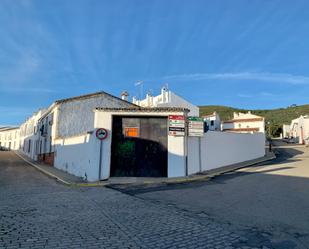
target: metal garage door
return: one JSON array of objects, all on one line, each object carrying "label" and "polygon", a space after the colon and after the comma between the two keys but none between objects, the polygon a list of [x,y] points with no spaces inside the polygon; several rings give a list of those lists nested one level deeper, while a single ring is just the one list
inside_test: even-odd
[{"label": "metal garage door", "polygon": [[156,177],[167,177],[167,118],[163,117],[137,117],[113,116],[112,143],[111,174],[113,176]]}]

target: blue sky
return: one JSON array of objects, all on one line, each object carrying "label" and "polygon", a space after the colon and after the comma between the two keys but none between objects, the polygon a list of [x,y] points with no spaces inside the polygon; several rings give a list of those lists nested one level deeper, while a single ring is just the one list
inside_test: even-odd
[{"label": "blue sky", "polygon": [[53,0],[37,1],[17,0],[0,0],[0,124],[18,124],[38,108],[47,106],[57,99],[103,90],[118,96],[123,89],[128,90],[132,97],[139,92],[133,84],[138,80],[144,80],[144,90],[150,89],[157,94],[162,85],[168,83],[170,89],[197,105],[208,104],[227,105],[251,109],[285,107],[291,104],[308,104],[309,82],[309,1],[243,0],[224,1],[190,0]]}]

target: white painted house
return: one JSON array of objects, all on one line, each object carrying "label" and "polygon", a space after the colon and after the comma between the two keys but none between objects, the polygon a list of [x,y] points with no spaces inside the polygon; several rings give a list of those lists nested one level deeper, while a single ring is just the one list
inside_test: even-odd
[{"label": "white painted house", "polygon": [[157,96],[152,96],[151,94],[147,94],[145,99],[141,100],[137,100],[134,96],[133,101],[133,103],[142,107],[172,107],[185,108],[190,110],[188,115],[191,116],[199,116],[199,108],[186,100],[183,98],[177,95],[165,87],[164,86],[161,90],[161,94]]},{"label": "white painted house", "polygon": [[213,113],[209,115],[205,115],[203,118],[208,130],[213,131],[220,131],[221,129],[221,120],[219,114],[216,112]]},{"label": "white painted house", "polygon": [[45,109],[41,109],[36,112],[23,123],[20,127],[20,149],[19,147],[20,152],[21,152],[29,157],[34,160],[37,160],[37,156],[39,148],[39,134],[38,121],[46,111]]},{"label": "white painted house", "polygon": [[285,138],[290,137],[290,131],[291,133],[290,126],[289,124],[283,124],[282,129],[282,137]]},{"label": "white painted house", "polygon": [[[47,110],[38,121],[39,128],[38,153],[38,159],[48,164],[53,165],[58,168],[63,169],[73,174],[80,175],[80,174],[73,171],[78,169],[75,165],[68,164],[62,165],[63,161],[59,162],[58,154],[63,155],[65,154],[66,146],[59,146],[59,141],[65,141],[82,135],[82,136],[93,130],[94,116],[93,109],[99,106],[118,107],[130,107],[135,105],[107,93],[103,92],[94,93],[55,101]],[[81,155],[83,155],[84,151],[80,151]]]},{"label": "white painted house", "polygon": [[20,131],[19,127],[3,127],[5,128],[0,128],[0,148],[8,150],[17,150],[19,149],[20,139]]},{"label": "white painted house", "polygon": [[[143,108],[139,107],[119,108],[107,108],[102,107],[93,109],[94,117],[94,122],[92,128],[86,133],[75,137],[61,138],[55,140],[57,155],[55,158],[55,165],[74,174],[85,178],[89,181],[93,181],[107,179],[111,176],[150,176],[171,177],[184,176],[186,173],[186,158],[185,145],[186,137],[176,136],[168,136],[167,132],[168,118],[169,115],[186,115],[188,110],[181,108]],[[108,136],[102,143],[102,150],[100,146],[101,141],[96,138],[96,128],[105,128],[108,132]]]},{"label": "white painted house", "polygon": [[[235,134],[219,132],[207,132],[204,137],[172,136],[167,133],[169,115],[178,115],[187,117],[188,110],[180,108],[96,108],[94,112],[95,116],[93,130],[85,134],[70,138],[56,140],[56,145],[58,165],[63,165],[62,169],[83,177],[90,181],[103,180],[113,176],[132,176],[137,177],[141,176],[180,177],[219,167],[263,157],[265,153],[265,138],[263,133],[249,134]],[[108,132],[108,137],[102,141],[102,148],[100,148],[100,142],[96,137],[95,131],[103,126]],[[66,150],[60,149],[62,146]]]},{"label": "white painted house", "polygon": [[225,131],[241,133],[253,133],[258,132],[265,133],[265,118],[260,116],[252,114],[250,111],[247,113],[238,113],[234,112],[233,119],[226,121],[225,120],[222,124],[222,130]]},{"label": "white painted house", "polygon": [[303,115],[298,118],[291,121],[290,130],[290,136],[293,137],[295,142],[301,144],[305,144],[306,141],[304,141],[309,139],[309,115]]},{"label": "white painted house", "polygon": [[[0,140],[2,145],[12,149],[21,148],[26,155],[64,171],[83,178],[88,181],[105,180],[112,176],[147,177],[178,177],[193,174],[207,170],[253,159],[264,156],[265,138],[263,133],[247,134],[241,134],[213,131],[195,133],[190,137],[189,110],[182,107],[158,107],[151,105],[151,107],[141,107],[127,101],[127,94],[123,94],[124,100],[104,92],[100,92],[56,101],[47,110],[43,110],[35,114],[22,125],[22,136],[19,140],[19,128],[0,131]],[[107,137],[103,140],[98,140],[97,133],[102,127]],[[165,97],[175,96],[164,90]],[[191,130],[194,125],[191,117]],[[193,111],[192,115],[199,115]]]}]

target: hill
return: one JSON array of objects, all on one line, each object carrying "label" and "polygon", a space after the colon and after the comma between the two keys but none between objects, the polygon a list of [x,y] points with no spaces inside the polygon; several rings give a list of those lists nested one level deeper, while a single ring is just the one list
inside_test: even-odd
[{"label": "hill", "polygon": [[292,107],[283,108],[267,110],[256,110],[242,109],[225,106],[218,106],[211,105],[207,106],[199,106],[200,110],[200,114],[201,116],[213,113],[215,111],[218,113],[223,121],[233,118],[233,112],[246,112],[250,111],[254,114],[259,115],[265,117],[266,123],[271,123],[265,127],[269,133],[269,126],[271,127],[270,133],[274,136],[279,135],[283,124],[290,124],[291,120],[296,118],[302,115],[309,115],[309,105],[292,106]]}]

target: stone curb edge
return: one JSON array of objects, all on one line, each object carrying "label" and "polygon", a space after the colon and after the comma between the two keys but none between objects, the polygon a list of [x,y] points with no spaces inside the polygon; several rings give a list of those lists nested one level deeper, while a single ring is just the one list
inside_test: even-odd
[{"label": "stone curb edge", "polygon": [[64,184],[67,185],[72,185],[72,183],[68,182],[57,176],[39,167],[35,164],[26,159],[24,156],[20,155],[20,153],[14,151],[15,154],[23,160],[29,164],[34,167],[41,172],[49,176],[50,177],[54,178],[58,181],[59,181]]},{"label": "stone curb edge", "polygon": [[[218,168],[218,171],[213,172],[213,173],[202,175],[198,175],[194,177],[183,178],[179,179],[173,179],[160,182],[159,182],[148,180],[142,181],[144,182],[137,183],[137,185],[164,184],[174,184],[187,183],[196,181],[201,180],[208,180],[215,177],[225,173],[255,165],[259,163],[260,163],[272,160],[276,158],[275,154],[274,154],[270,157],[266,157],[262,160],[261,160],[244,165],[241,165],[233,167],[227,168],[229,167],[222,169]],[[102,187],[110,185],[113,185],[113,183],[105,182],[83,183],[75,183],[69,182],[63,179],[58,176],[47,171],[41,168],[35,164],[31,162],[17,152],[14,151],[14,153],[26,162],[41,172],[52,178],[53,178],[62,183],[68,186],[85,187]],[[133,185],[130,183],[121,183],[118,185]]]}]

